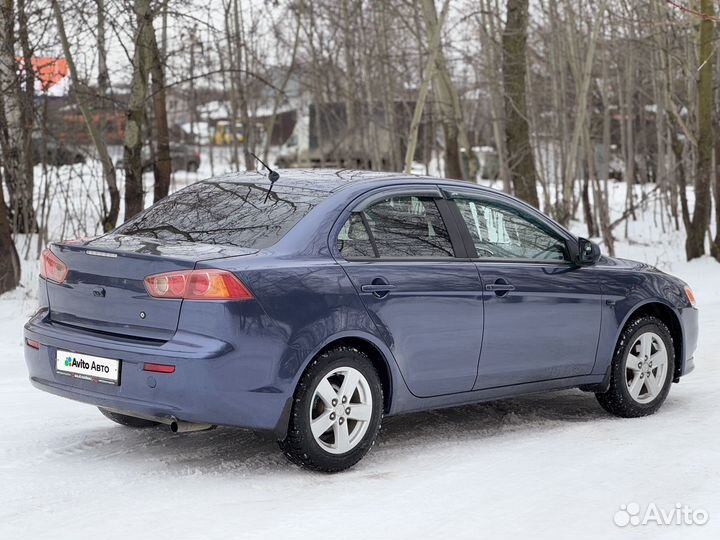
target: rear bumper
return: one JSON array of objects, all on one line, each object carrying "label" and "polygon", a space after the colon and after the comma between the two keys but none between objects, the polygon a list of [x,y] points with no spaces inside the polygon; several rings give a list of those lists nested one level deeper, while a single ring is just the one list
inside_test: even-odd
[{"label": "rear bumper", "polygon": [[[243,359],[231,344],[210,337],[178,331],[168,342],[157,343],[102,336],[51,323],[46,320],[47,310],[40,310],[25,326],[25,338],[40,342],[39,350],[25,345],[25,357],[31,383],[36,387],[50,393],[93,405],[140,416],[167,419],[174,417],[182,421],[241,427],[271,433],[279,438],[284,437],[292,395],[277,388],[259,384],[254,387],[253,382],[267,381],[268,374],[261,364]],[[57,373],[54,367],[57,349],[121,360],[120,385],[101,384]],[[176,365],[174,374],[153,373],[142,370],[145,362]]]}]

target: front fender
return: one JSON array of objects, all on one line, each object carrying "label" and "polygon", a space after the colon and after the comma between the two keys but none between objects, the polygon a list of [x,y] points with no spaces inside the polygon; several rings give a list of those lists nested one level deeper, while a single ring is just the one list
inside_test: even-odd
[{"label": "front fender", "polygon": [[607,374],[613,357],[614,351],[623,329],[630,319],[638,313],[651,308],[655,310],[660,309],[673,316],[681,335],[678,362],[683,367],[687,358],[686,347],[686,327],[682,317],[684,294],[681,287],[671,278],[659,272],[647,272],[632,270],[604,270],[600,276],[603,289],[603,305],[601,335],[594,374]]}]

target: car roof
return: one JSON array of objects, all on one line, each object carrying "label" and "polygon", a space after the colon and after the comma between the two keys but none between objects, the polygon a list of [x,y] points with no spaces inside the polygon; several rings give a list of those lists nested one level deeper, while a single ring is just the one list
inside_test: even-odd
[{"label": "car roof", "polygon": [[[319,191],[324,191],[329,193],[339,191],[350,186],[357,186],[363,183],[373,183],[383,181],[387,184],[399,183],[405,181],[432,184],[442,183],[456,186],[460,188],[469,187],[485,191],[496,192],[495,190],[472,183],[441,178],[401,173],[346,169],[324,169],[320,168],[306,169],[278,169],[279,178],[274,184],[276,188],[283,186]],[[205,180],[209,182],[269,183],[266,171],[254,171],[252,172],[234,172]]]}]

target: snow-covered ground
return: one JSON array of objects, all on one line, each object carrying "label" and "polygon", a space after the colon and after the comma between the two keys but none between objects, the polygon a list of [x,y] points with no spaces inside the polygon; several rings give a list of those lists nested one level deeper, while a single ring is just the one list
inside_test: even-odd
[{"label": "snow-covered ground", "polygon": [[[376,447],[351,472],[330,476],[305,472],[287,463],[273,442],[241,430],[222,428],[210,432],[173,434],[166,428],[136,431],[111,424],[94,408],[39,392],[28,384],[23,358],[22,325],[35,308],[35,267],[26,261],[23,287],[0,298],[0,538],[254,538],[378,539],[383,538],[716,538],[720,533],[720,366],[718,362],[720,347],[720,265],[709,258],[684,263],[682,234],[661,230],[651,206],[629,228],[629,239],[618,244],[618,255],[652,263],[685,279],[695,290],[701,312],[701,329],[696,371],[675,386],[662,410],[652,417],[628,420],[610,417],[600,409],[591,393],[566,391],[386,419]],[[710,516],[706,525],[615,525],[614,517],[623,505],[638,503],[642,514],[650,503],[669,513],[680,503]],[[612,199],[623,200],[620,191]]]}]

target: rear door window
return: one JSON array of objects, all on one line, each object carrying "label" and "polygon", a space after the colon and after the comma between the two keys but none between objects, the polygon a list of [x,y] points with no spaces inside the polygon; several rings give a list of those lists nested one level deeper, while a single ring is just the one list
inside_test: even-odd
[{"label": "rear door window", "polygon": [[261,249],[275,244],[301,219],[326,196],[326,192],[275,185],[266,202],[267,186],[233,182],[198,182],[166,198],[116,229],[113,234],[147,237],[156,239],[228,245],[254,249]]},{"label": "rear door window", "polygon": [[344,257],[380,257],[387,258],[410,257],[430,258],[455,256],[448,231],[435,201],[432,197],[398,196],[384,199],[374,204],[360,213],[353,213],[343,227],[338,237],[338,247]]}]

